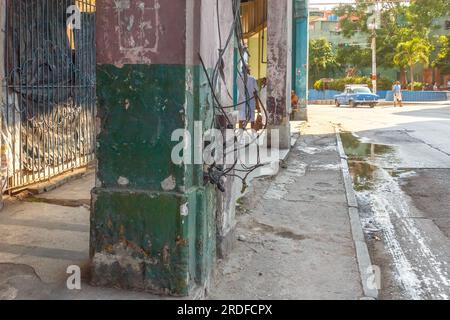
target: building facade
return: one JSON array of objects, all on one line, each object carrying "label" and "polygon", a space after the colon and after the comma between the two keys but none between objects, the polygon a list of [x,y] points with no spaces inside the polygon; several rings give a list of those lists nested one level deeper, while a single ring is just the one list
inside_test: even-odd
[{"label": "building facade", "polygon": [[[0,2],[1,39],[0,58],[5,62],[0,69],[3,84],[0,89],[1,107],[1,166],[4,191],[11,191],[92,164],[96,166],[96,184],[92,194],[90,226],[90,249],[91,283],[95,285],[145,291],[166,295],[200,297],[205,295],[213,277],[216,259],[228,255],[235,238],[236,179],[239,174],[235,165],[209,164],[194,157],[209,144],[203,139],[213,130],[221,132],[235,129],[238,121],[236,99],[237,77],[242,75],[242,62],[248,52],[253,73],[259,78],[267,76],[267,128],[279,132],[279,148],[290,148],[291,89],[302,88],[306,76],[307,37],[302,34],[307,15],[296,16],[296,5],[306,1],[280,0],[249,1],[171,0],[9,0]],[[296,29],[296,22],[302,20],[302,25]]]}]

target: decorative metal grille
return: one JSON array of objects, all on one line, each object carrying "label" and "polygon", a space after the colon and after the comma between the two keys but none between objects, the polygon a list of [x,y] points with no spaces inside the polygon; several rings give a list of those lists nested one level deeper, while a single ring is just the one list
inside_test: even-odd
[{"label": "decorative metal grille", "polygon": [[87,165],[94,158],[95,136],[95,0],[7,0],[6,4],[4,64],[3,91],[1,103],[3,162],[6,166],[3,171],[4,181],[3,190],[11,190],[48,179],[56,175]]}]

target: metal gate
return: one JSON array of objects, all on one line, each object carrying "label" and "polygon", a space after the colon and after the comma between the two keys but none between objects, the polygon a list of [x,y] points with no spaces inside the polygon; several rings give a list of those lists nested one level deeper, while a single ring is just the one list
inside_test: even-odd
[{"label": "metal gate", "polygon": [[95,0],[6,0],[5,33],[3,92],[1,99],[1,114],[3,190],[11,190],[48,179],[56,175],[87,165],[94,158],[95,134]]}]

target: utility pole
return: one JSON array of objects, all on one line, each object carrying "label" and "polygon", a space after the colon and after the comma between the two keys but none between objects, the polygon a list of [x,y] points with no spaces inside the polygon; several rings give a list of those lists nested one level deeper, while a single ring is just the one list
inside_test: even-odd
[{"label": "utility pole", "polygon": [[374,29],[373,28],[372,39],[372,79],[373,93],[377,94],[377,53],[376,30]]},{"label": "utility pole", "polygon": [[374,4],[371,10],[372,16],[368,20],[368,24],[369,30],[372,30],[372,42],[371,46],[372,52],[372,77],[371,75],[372,81],[373,91],[376,95],[377,91],[377,41],[377,35],[376,31],[380,26],[380,9],[378,5],[378,0],[373,0]]}]

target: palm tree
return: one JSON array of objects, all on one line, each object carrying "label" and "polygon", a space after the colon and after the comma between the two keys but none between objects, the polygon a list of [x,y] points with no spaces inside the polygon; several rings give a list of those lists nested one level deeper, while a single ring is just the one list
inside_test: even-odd
[{"label": "palm tree", "polygon": [[396,53],[394,57],[394,63],[400,67],[404,67],[409,66],[410,70],[411,84],[411,91],[414,91],[414,66],[419,63],[426,65],[428,65],[430,61],[430,55],[432,50],[432,46],[427,40],[422,38],[414,37],[413,39],[405,42],[399,43],[396,49]]}]

